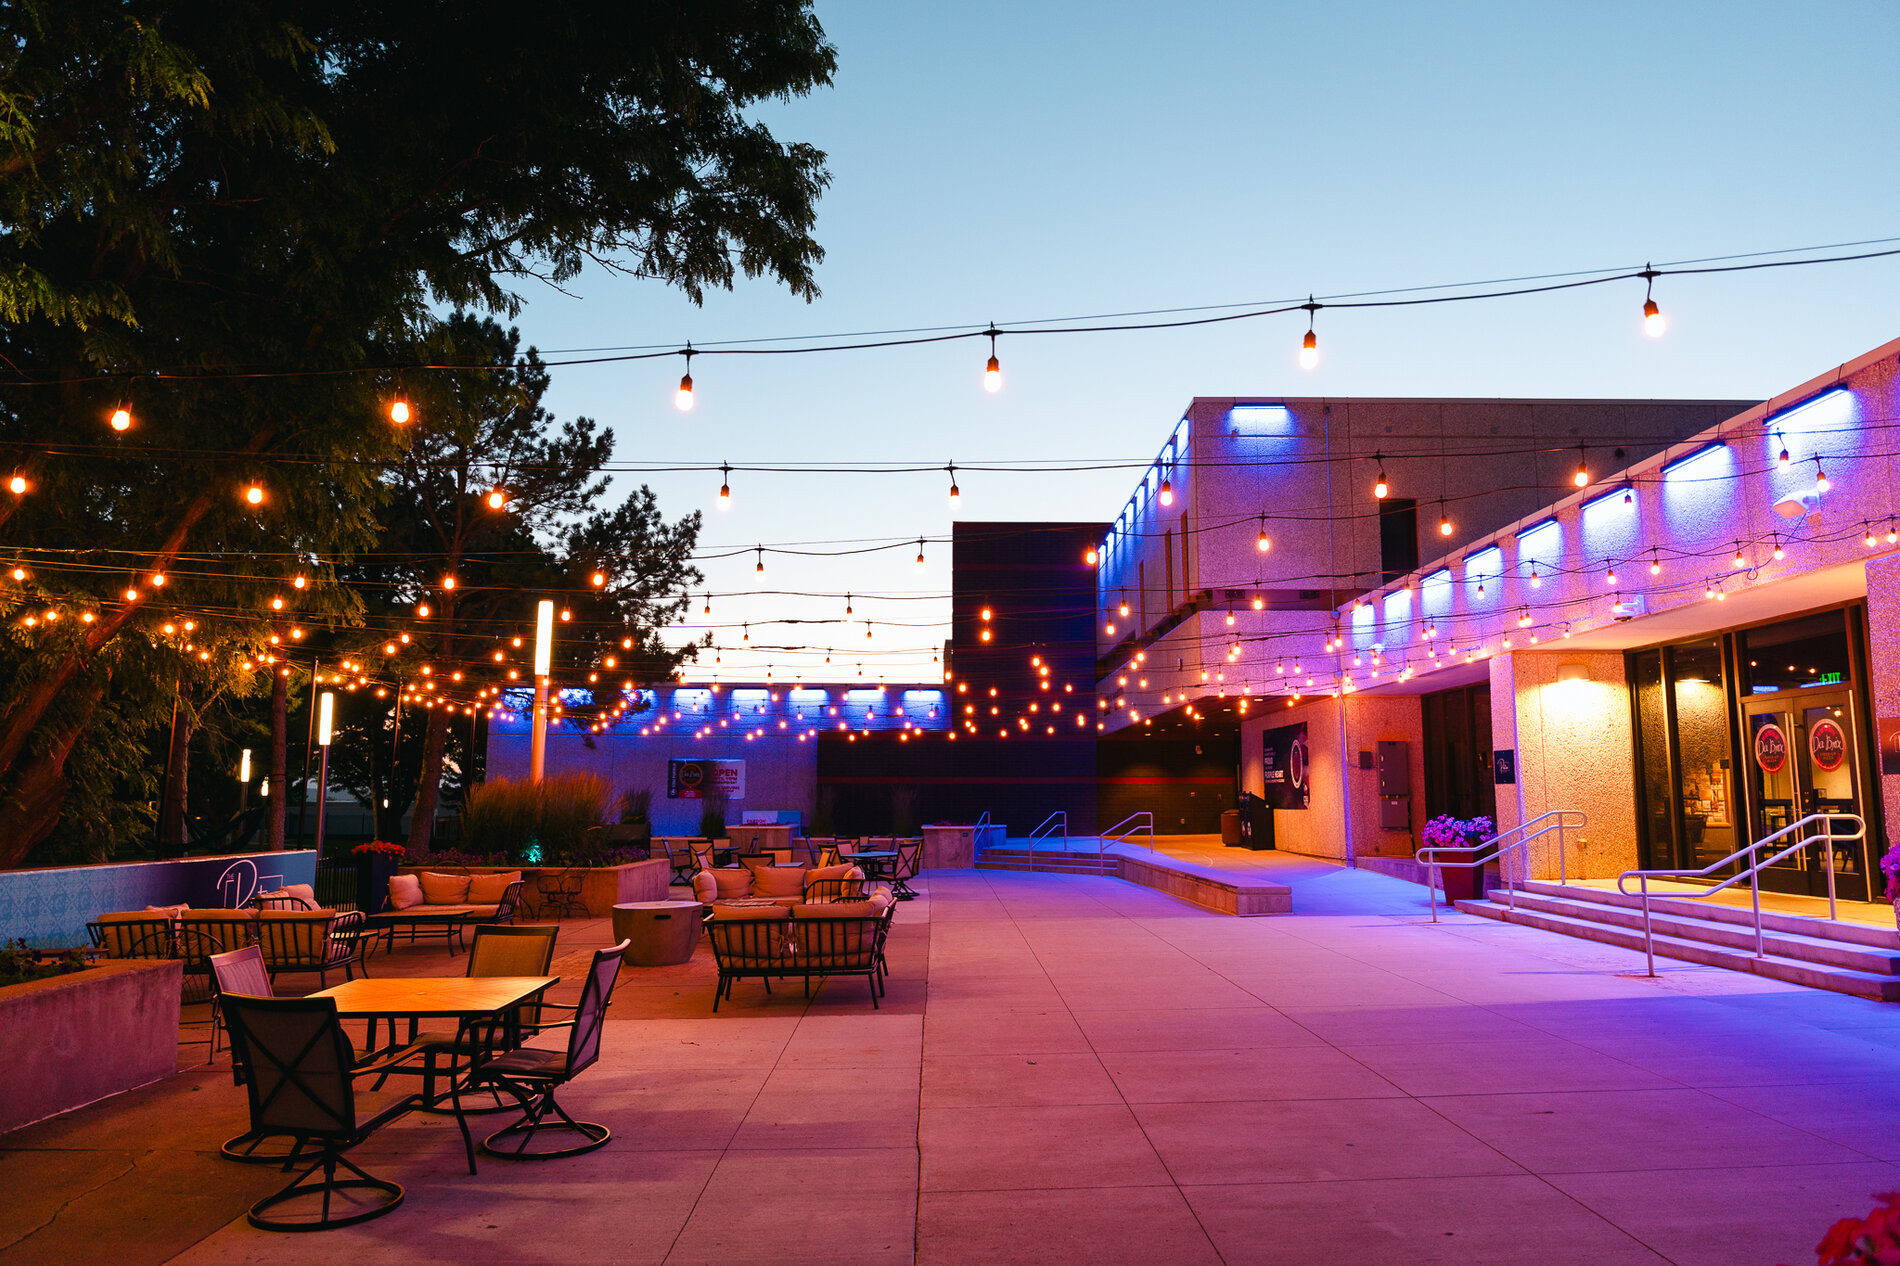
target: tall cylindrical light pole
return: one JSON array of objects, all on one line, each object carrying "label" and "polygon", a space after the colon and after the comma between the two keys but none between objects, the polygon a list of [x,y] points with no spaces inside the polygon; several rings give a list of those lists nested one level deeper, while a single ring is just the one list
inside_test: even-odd
[{"label": "tall cylindrical light pole", "polygon": [[538,783],[544,778],[550,695],[551,653],[554,618],[554,603],[544,599],[538,604],[534,660],[535,690],[531,736],[531,782]]},{"label": "tall cylindrical light pole", "polygon": [[325,835],[327,796],[327,774],[333,726],[334,692],[324,691],[320,697],[317,718],[317,731],[316,738],[320,751],[318,778],[316,820],[316,853],[321,858]]},{"label": "tall cylindrical light pole", "polygon": [[248,786],[251,775],[251,763],[252,749],[242,749],[240,768],[240,792],[238,809],[241,814],[246,811],[248,800]]}]

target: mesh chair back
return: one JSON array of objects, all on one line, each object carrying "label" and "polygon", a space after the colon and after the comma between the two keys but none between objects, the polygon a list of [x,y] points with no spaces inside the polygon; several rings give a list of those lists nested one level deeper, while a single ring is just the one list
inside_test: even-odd
[{"label": "mesh chair back", "polygon": [[254,997],[271,997],[274,992],[261,949],[254,945],[210,956],[209,960],[218,993],[243,995]]},{"label": "mesh chair back", "polygon": [[273,998],[226,994],[221,1001],[231,1036],[234,1063],[247,1088],[253,1132],[321,1138],[349,1139],[355,1136],[356,1122],[353,1080],[354,1055],[331,998]]},{"label": "mesh chair back", "polygon": [[793,933],[796,943],[796,959],[801,968],[811,970],[843,970],[868,968],[874,960],[880,922],[880,916],[798,919]]},{"label": "mesh chair back", "polygon": [[718,967],[721,971],[756,970],[783,964],[786,960],[786,942],[791,929],[789,917],[723,919],[715,917],[706,925]]},{"label": "mesh chair back", "polygon": [[186,909],[180,920],[181,930],[198,933],[212,940],[220,952],[237,949],[256,940],[256,914],[250,910],[207,908]]},{"label": "mesh chair back", "polygon": [[174,924],[165,916],[140,913],[103,914],[98,921],[100,944],[109,958],[170,958],[173,954]]},{"label": "mesh chair back", "polygon": [[547,976],[559,929],[557,925],[513,926],[476,926],[472,947],[468,953],[467,977]]},{"label": "mesh chair back", "polygon": [[567,1075],[571,1077],[595,1062],[598,1056],[602,1026],[624,953],[631,943],[623,939],[618,945],[596,952],[576,1010],[568,1048]]},{"label": "mesh chair back", "polygon": [[893,863],[893,877],[899,880],[906,880],[917,875],[919,868],[922,844],[922,839],[900,839],[894,841],[894,850],[897,855]]}]

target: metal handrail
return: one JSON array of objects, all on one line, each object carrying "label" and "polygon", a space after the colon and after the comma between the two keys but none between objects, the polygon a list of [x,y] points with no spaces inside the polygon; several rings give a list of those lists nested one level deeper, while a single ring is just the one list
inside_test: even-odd
[{"label": "metal handrail", "polygon": [[1154,817],[1152,811],[1137,811],[1098,835],[1098,863],[1105,854],[1107,841],[1113,840],[1118,843],[1127,843],[1131,838],[1145,829],[1148,838],[1146,846],[1152,852],[1156,851],[1154,843]]},{"label": "metal handrail", "polygon": [[[1620,873],[1616,882],[1619,893],[1630,896],[1624,882],[1631,877],[1638,878],[1642,909],[1648,975],[1655,976],[1648,884],[1649,878],[1703,878],[1815,823],[1821,823],[1821,834],[1798,837],[1795,843],[1768,858],[1758,858],[1750,867],[1700,892],[1668,894],[1688,900],[1702,899],[1746,879],[1750,881],[1757,958],[1765,957],[1760,901],[1760,871],[1817,842],[1824,844],[1824,862],[1828,880],[1829,920],[1837,920],[1836,883],[1832,845],[1836,842],[1851,842],[1865,839],[1865,822],[1859,815],[1825,812],[1810,814],[1699,870],[1631,870]],[[1853,834],[1836,834],[1832,824],[1837,821],[1854,824]]]},{"label": "metal handrail", "polygon": [[[1567,860],[1565,830],[1587,826],[1587,815],[1578,810],[1558,809],[1548,811],[1476,844],[1467,846],[1433,846],[1415,850],[1414,861],[1427,866],[1432,921],[1436,922],[1438,870],[1480,868],[1494,860],[1500,861],[1500,876],[1506,886],[1509,909],[1515,910],[1515,870],[1502,864],[1503,857],[1522,851],[1525,855],[1526,880],[1529,876],[1528,847],[1531,842],[1553,831],[1557,834],[1560,864],[1560,883],[1567,883]],[[1437,855],[1449,852],[1480,854],[1468,860],[1456,861],[1443,860]],[[1525,832],[1522,838],[1506,843],[1507,838]]]},{"label": "metal handrail", "polygon": [[1028,838],[1028,857],[1030,872],[1035,870],[1035,849],[1037,839],[1053,837],[1058,829],[1065,844],[1068,837],[1066,810],[1057,810],[1051,814],[1031,832]]}]

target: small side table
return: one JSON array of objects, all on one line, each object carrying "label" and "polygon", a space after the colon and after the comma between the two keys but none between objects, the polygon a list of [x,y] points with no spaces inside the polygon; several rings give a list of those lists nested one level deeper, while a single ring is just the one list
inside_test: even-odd
[{"label": "small side table", "polygon": [[698,914],[704,909],[699,901],[665,900],[616,904],[611,912],[614,938],[630,942],[622,960],[630,966],[656,966],[681,964],[691,961],[702,929]]}]

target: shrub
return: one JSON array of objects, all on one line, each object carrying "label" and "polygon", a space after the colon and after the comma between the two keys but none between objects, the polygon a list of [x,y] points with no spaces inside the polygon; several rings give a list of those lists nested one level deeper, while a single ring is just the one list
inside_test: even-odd
[{"label": "shrub", "polygon": [[493,779],[469,790],[463,808],[461,848],[472,854],[515,856],[532,838],[542,845],[542,862],[577,860],[588,847],[587,833],[603,824],[612,789],[605,778],[591,774],[550,775],[538,784],[524,780]]},{"label": "shrub", "polygon": [[653,791],[649,788],[632,788],[623,794],[619,803],[619,821],[623,824],[643,823],[648,821]]},{"label": "shrub", "polygon": [[721,838],[726,835],[726,826],[725,815],[727,807],[727,799],[722,795],[709,795],[702,800],[702,808],[698,835],[709,840]]}]

